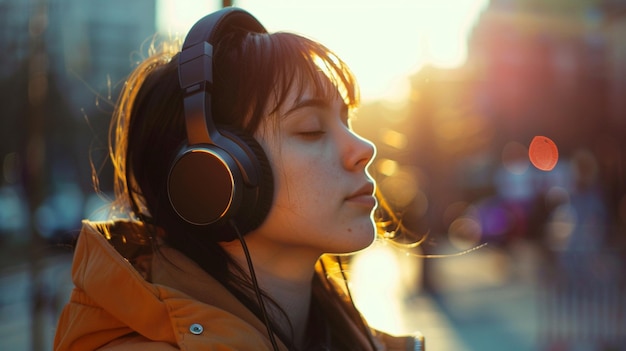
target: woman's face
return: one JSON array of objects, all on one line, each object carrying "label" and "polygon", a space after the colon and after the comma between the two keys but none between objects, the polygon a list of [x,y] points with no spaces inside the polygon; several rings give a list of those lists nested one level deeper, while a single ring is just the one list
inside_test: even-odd
[{"label": "woman's face", "polygon": [[376,153],[372,143],[356,135],[350,128],[347,108],[340,96],[330,101],[317,98],[310,90],[299,98],[293,92],[275,118],[266,118],[255,135],[266,151],[274,172],[275,184],[274,202],[266,221],[256,230],[248,235],[278,246],[307,249],[314,253],[346,253],[363,249],[371,244],[375,236],[375,227],[371,214],[377,203],[374,197],[374,183],[366,169]]}]

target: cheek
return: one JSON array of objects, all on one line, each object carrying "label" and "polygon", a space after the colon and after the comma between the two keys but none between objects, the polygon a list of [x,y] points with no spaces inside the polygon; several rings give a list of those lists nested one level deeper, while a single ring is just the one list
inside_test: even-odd
[{"label": "cheek", "polygon": [[[275,193],[273,205],[262,230],[276,240],[303,243],[303,240],[318,240],[313,233],[323,233],[328,232],[323,225],[329,223],[332,210],[328,203],[328,197],[323,194],[323,182],[320,178],[315,176],[315,167],[313,163],[300,160],[283,157],[278,162],[274,162]],[[295,232],[303,235],[294,236]],[[305,235],[303,231],[311,232]],[[283,167],[283,163],[289,166]]]},{"label": "cheek", "polygon": [[302,157],[290,157],[285,154],[281,161],[276,175],[277,201],[280,205],[285,206],[293,210],[302,210],[312,207],[318,207],[324,204],[324,199],[327,198],[328,190],[332,185],[328,183],[328,179],[324,176],[329,172],[323,172],[322,162],[314,158]]}]

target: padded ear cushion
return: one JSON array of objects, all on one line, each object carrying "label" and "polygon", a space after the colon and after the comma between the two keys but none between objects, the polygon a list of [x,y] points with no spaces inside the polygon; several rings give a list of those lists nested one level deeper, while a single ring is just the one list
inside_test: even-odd
[{"label": "padded ear cushion", "polygon": [[[247,152],[252,152],[251,157],[258,161],[259,177],[258,186],[253,186],[243,185],[243,197],[240,207],[236,212],[233,218],[238,229],[243,235],[259,227],[265,220],[270,210],[273,201],[274,193],[274,181],[273,174],[269,160],[263,148],[252,136],[245,134],[241,131],[228,127],[220,127],[219,130],[221,134],[236,143]],[[216,235],[220,241],[230,241],[237,238],[236,232],[229,226],[224,225],[222,228],[217,229]]]}]

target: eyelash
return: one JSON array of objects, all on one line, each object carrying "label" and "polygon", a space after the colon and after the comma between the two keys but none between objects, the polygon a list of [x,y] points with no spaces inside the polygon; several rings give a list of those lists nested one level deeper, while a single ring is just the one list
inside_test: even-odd
[{"label": "eyelash", "polygon": [[315,130],[317,131],[300,132],[299,135],[305,138],[311,139],[315,139],[320,137],[324,135],[326,132],[322,130]]}]

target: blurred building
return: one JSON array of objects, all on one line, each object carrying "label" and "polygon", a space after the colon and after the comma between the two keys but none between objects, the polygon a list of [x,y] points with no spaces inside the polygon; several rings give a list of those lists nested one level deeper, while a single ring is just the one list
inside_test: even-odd
[{"label": "blurred building", "polygon": [[[505,252],[509,264],[498,261],[490,268],[505,280],[521,275],[534,279],[552,269],[563,269],[566,251],[584,250],[592,251],[590,258],[596,268],[590,275],[616,276],[626,260],[626,110],[626,1],[572,1],[492,0],[481,15],[468,39],[468,58],[464,65],[451,70],[427,65],[412,77],[410,100],[405,109],[397,110],[376,103],[361,108],[363,134],[376,142],[379,151],[372,171],[383,193],[395,207],[407,227],[419,234],[428,233],[429,239],[420,246],[425,254],[455,254],[488,242],[490,250]],[[558,145],[559,161],[551,172],[540,171],[529,162],[528,150],[532,137],[541,135],[551,138]],[[514,255],[520,244],[530,244],[535,255],[526,272],[519,272],[524,264]],[[438,260],[424,260],[425,288],[437,289],[431,284],[436,277]],[[458,281],[457,277],[440,276],[438,284]],[[378,120],[366,116],[389,116],[382,128]],[[472,279],[467,273],[457,273],[464,278]],[[620,289],[609,292],[619,297]],[[574,261],[583,262],[582,257],[574,257]]]},{"label": "blurred building", "polygon": [[626,81],[626,68],[624,1],[588,2],[559,1],[493,0],[480,17],[468,41],[468,59],[464,66],[454,69],[425,67],[412,78],[412,99],[408,118],[396,129],[414,137],[408,141],[411,154],[388,151],[399,162],[415,166],[424,180],[424,190],[429,206],[423,217],[427,227],[438,234],[447,232],[455,211],[463,206],[451,207],[459,202],[472,202],[498,193],[497,170],[517,162],[528,165],[527,147],[534,136],[543,135],[550,137],[558,144],[560,156],[559,167],[550,173],[535,172],[539,178],[527,179],[508,179],[507,189],[518,188],[515,195],[529,201],[553,178],[567,173],[566,166],[573,154],[581,149],[589,149],[598,160],[601,187],[614,219],[618,218],[618,204],[624,197],[624,171],[620,166],[626,162],[626,144],[622,136],[626,132],[624,92]]},{"label": "blurred building", "polygon": [[[611,125],[615,127],[615,132],[618,136],[620,152],[613,152],[614,148],[607,148],[606,163],[605,171],[611,173],[612,187],[615,190],[611,198],[612,203],[616,205],[618,221],[619,226],[626,231],[626,184],[623,166],[625,149],[623,136],[626,132],[626,76],[626,31],[626,0],[607,0],[602,2],[601,8],[606,14],[603,24],[607,39],[608,47],[608,71],[609,81],[608,114]],[[616,169],[615,165],[621,165],[620,170]]]},{"label": "blurred building", "polygon": [[141,45],[149,42],[156,32],[156,0],[123,1],[45,0],[0,0],[0,49],[4,54],[0,56],[0,160],[3,166],[0,170],[0,223],[11,223],[0,227],[0,231],[28,231],[31,224],[46,236],[53,232],[79,226],[86,192],[92,194],[90,156],[98,169],[106,152],[108,124],[113,103],[125,77],[146,52]]},{"label": "blurred building", "polygon": [[[50,75],[59,76],[59,86],[77,106],[88,108],[86,101],[93,100],[94,93],[106,95],[110,84],[119,84],[138,59],[131,54],[140,50],[141,44],[149,40],[155,33],[156,0],[125,1],[115,0],[105,2],[73,0],[0,0],[0,47],[9,55],[2,55],[0,69],[0,78],[5,79],[15,74],[29,58],[32,51],[32,43],[36,25],[41,27],[48,59],[47,67]],[[68,94],[65,89],[71,89]],[[80,113],[75,114],[81,118]]]},{"label": "blurred building", "polygon": [[606,0],[601,2],[600,8],[606,15],[603,24],[606,34],[609,47],[608,55],[609,73],[611,80],[611,91],[609,103],[610,109],[610,115],[614,124],[619,125],[623,128],[626,124],[626,100],[622,97],[626,96],[626,79],[622,78],[626,76],[626,40],[623,39],[626,35],[626,1],[622,0]]}]

